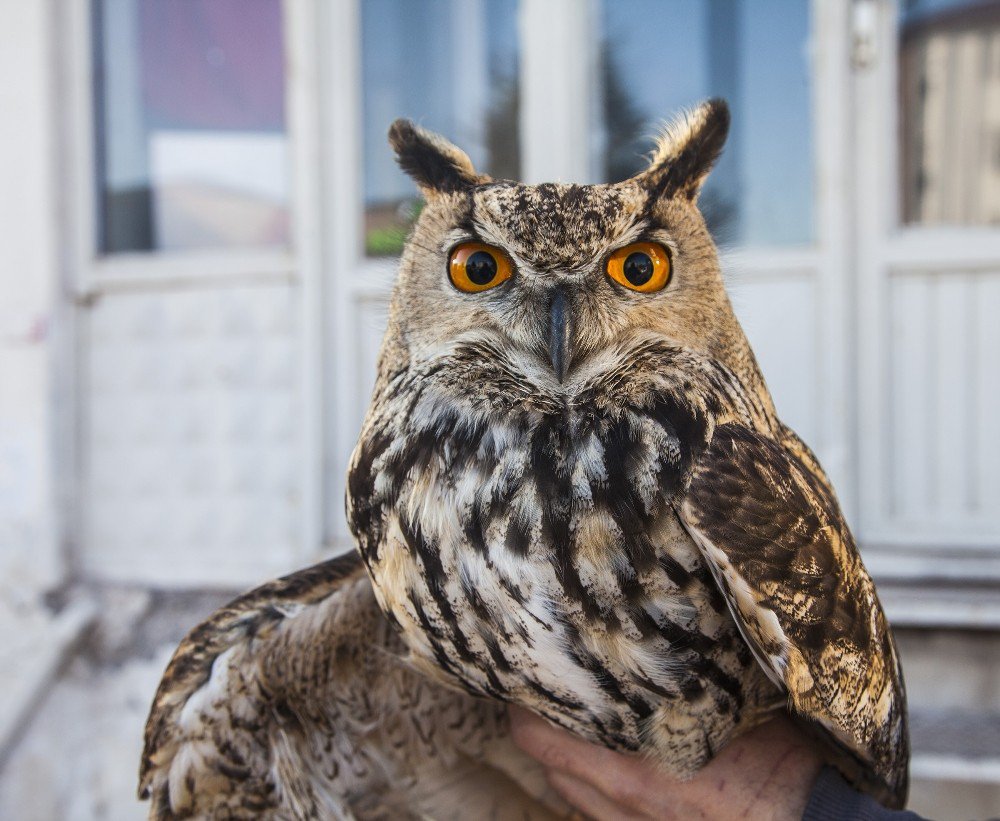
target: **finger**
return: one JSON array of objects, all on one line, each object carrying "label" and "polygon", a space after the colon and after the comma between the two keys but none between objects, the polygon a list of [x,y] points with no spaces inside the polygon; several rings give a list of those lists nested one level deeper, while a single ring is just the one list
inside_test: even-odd
[{"label": "finger", "polygon": [[613,804],[638,809],[646,805],[651,784],[666,785],[667,778],[650,763],[638,757],[619,753],[592,744],[526,711],[511,709],[512,736],[518,746],[549,769],[568,775],[597,789]]},{"label": "finger", "polygon": [[571,806],[584,813],[586,817],[595,821],[641,821],[642,817],[631,813],[628,809],[616,804],[597,789],[584,781],[562,772],[554,771],[549,774],[548,780],[553,789]]},{"label": "finger", "polygon": [[609,765],[615,753],[592,744],[536,715],[518,708],[511,708],[510,713],[512,737],[517,746],[548,768],[568,773],[580,778],[586,778],[590,770]]}]

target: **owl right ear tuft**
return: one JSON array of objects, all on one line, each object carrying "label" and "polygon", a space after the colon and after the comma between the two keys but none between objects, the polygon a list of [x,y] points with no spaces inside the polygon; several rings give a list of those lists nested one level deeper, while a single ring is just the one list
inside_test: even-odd
[{"label": "owl right ear tuft", "polygon": [[466,153],[439,135],[421,128],[406,119],[397,119],[390,127],[388,137],[401,169],[416,182],[426,198],[439,194],[448,194],[470,189],[476,185],[489,181],[489,177],[477,173],[470,159]]},{"label": "owl right ear tuft", "polygon": [[706,101],[694,109],[683,113],[671,122],[662,133],[648,168],[634,178],[651,191],[653,199],[682,196],[690,200],[695,200],[708,174],[721,153],[728,134],[730,119],[729,107],[723,99],[715,98]]}]

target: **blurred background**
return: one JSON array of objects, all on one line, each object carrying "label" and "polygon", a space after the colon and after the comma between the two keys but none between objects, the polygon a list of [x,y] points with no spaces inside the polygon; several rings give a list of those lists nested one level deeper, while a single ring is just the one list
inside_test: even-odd
[{"label": "blurred background", "polygon": [[1000,813],[1000,1],[958,0],[0,0],[0,693],[0,818],[131,819],[145,814],[133,797],[143,722],[156,683],[175,642],[232,593],[350,547],[343,517],[343,474],[368,398],[395,260],[421,201],[396,168],[384,137],[390,120],[405,115],[463,145],[481,169],[511,179],[597,182],[622,179],[639,168],[663,117],[713,94],[729,99],[734,121],[730,142],[702,197],[736,305],[785,419],[812,445],[832,476],[899,638],[909,688],[914,741],[912,807],[934,818],[986,818]]}]

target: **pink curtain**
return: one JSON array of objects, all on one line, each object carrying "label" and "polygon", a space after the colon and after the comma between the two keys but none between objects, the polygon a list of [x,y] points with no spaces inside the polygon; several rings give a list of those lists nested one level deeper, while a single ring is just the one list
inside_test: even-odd
[{"label": "pink curtain", "polygon": [[226,130],[282,130],[284,126],[284,50],[280,0],[140,0],[140,43],[144,98],[149,127]]}]

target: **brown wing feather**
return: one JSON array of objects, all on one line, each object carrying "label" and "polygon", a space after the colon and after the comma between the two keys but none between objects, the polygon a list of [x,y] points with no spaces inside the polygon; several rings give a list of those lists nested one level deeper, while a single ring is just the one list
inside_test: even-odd
[{"label": "brown wing feather", "polygon": [[503,706],[448,690],[416,673],[400,657],[401,645],[376,605],[372,588],[358,556],[350,554],[267,584],[220,609],[182,642],[163,677],[148,719],[140,776],[140,797],[152,799],[150,818],[224,817],[233,819],[350,818],[554,818],[548,806],[558,806],[545,791],[543,774],[508,741]]},{"label": "brown wing feather", "polygon": [[708,561],[750,646],[769,675],[787,690],[792,711],[816,725],[862,762],[862,785],[894,807],[905,804],[909,751],[903,683],[894,643],[874,588],[827,480],[809,450],[795,437],[778,442],[738,424],[721,424],[696,466],[686,495],[679,504],[679,515]]}]

